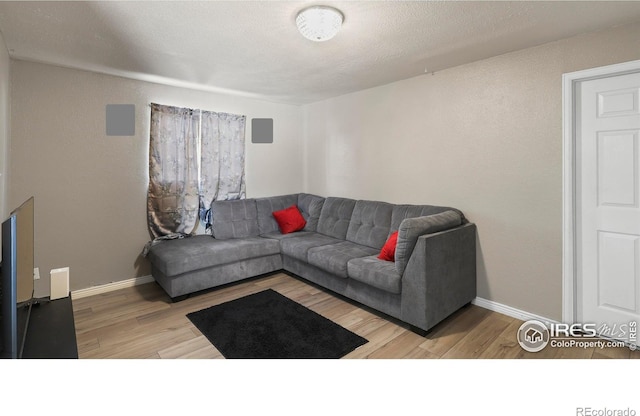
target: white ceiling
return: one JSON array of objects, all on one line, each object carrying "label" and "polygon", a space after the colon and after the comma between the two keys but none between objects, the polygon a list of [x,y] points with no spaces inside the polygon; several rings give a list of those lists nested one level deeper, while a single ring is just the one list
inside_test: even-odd
[{"label": "white ceiling", "polygon": [[[303,104],[431,72],[584,33],[640,20],[640,2],[481,1],[475,2],[443,1],[328,1],[311,2],[291,1],[174,1],[162,2],[152,1],[122,2],[116,1],[60,2],[0,1],[0,27],[11,56],[15,58],[212,91],[231,92],[277,102]],[[345,17],[343,28],[333,40],[321,43],[308,41],[297,32],[294,19],[298,11],[312,4],[326,4],[340,9]]]}]

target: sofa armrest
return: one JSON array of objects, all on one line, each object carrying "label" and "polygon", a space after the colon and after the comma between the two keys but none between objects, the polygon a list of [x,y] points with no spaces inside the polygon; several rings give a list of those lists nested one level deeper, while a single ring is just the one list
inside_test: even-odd
[{"label": "sofa armrest", "polygon": [[419,237],[402,277],[401,319],[425,331],[431,328],[461,307],[470,302],[476,297],[476,226],[471,222],[456,228]]}]

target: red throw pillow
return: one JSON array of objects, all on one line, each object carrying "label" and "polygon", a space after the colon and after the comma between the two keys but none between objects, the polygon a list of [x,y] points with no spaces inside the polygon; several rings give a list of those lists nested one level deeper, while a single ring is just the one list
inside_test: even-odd
[{"label": "red throw pillow", "polygon": [[292,206],[282,210],[273,212],[272,214],[279,226],[280,230],[282,234],[286,234],[297,231],[301,230],[305,227],[306,223],[304,218],[296,205],[292,205]]},{"label": "red throw pillow", "polygon": [[382,260],[395,262],[395,253],[397,242],[398,235],[398,231],[391,234],[384,246],[382,248],[378,258]]}]

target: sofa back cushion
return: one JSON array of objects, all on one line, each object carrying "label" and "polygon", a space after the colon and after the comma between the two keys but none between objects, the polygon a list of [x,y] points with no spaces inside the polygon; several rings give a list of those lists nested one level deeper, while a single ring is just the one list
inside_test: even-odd
[{"label": "sofa back cushion", "polygon": [[289,195],[278,196],[272,197],[256,198],[257,217],[260,235],[262,235],[279,230],[278,224],[272,214],[273,212],[282,210],[298,203],[298,194],[291,194]]},{"label": "sofa back cushion", "polygon": [[243,200],[219,201],[215,201],[211,203],[212,233],[214,238],[219,239],[241,238],[258,236],[260,232],[258,224],[256,203],[255,199],[245,199]]},{"label": "sofa back cushion", "polygon": [[289,207],[296,204],[306,222],[304,231],[317,231],[317,226],[321,211],[324,202],[324,198],[319,196],[303,193],[298,194],[292,194],[280,196],[257,198],[256,202],[258,219],[258,223],[261,236],[275,231],[279,231],[279,227],[272,214],[272,213]]},{"label": "sofa back cushion", "polygon": [[346,239],[352,242],[381,250],[389,235],[393,209],[393,205],[385,202],[370,201],[358,200],[355,205],[348,228]]},{"label": "sofa back cushion", "polygon": [[325,199],[325,198],[316,195],[301,193],[298,196],[298,202],[297,204],[299,209],[307,223],[303,230],[310,231],[316,232],[320,215]]},{"label": "sofa back cushion", "polygon": [[346,239],[347,232],[352,214],[356,201],[351,199],[336,197],[327,197],[324,202],[319,219],[317,227],[317,232],[333,238]]},{"label": "sofa back cushion", "polygon": [[418,238],[422,235],[434,233],[456,227],[462,224],[462,217],[458,210],[450,210],[440,213],[426,216],[407,218],[402,221],[398,230],[398,236],[395,254],[395,260],[396,270],[402,275],[414,249]]}]

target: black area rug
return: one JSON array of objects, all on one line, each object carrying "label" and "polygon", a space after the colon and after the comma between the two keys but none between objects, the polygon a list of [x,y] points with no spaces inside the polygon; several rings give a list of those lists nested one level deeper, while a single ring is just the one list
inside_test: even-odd
[{"label": "black area rug", "polygon": [[368,341],[318,314],[271,289],[270,289],[186,315],[193,323],[221,353],[226,358],[262,359],[271,358],[279,359],[340,358]]}]

